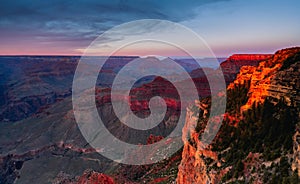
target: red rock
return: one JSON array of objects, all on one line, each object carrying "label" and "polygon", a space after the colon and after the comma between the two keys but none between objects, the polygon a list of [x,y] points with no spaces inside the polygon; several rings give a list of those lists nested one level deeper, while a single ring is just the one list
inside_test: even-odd
[{"label": "red rock", "polygon": [[293,48],[291,49],[284,49],[277,52],[271,57],[267,57],[265,61],[260,62],[258,66],[245,66],[241,67],[240,72],[237,76],[236,80],[228,86],[228,89],[233,89],[237,85],[243,85],[250,82],[250,85],[248,95],[248,100],[245,105],[241,107],[241,111],[244,111],[248,109],[255,103],[263,103],[265,99],[269,94],[270,85],[272,80],[280,69],[285,59],[289,57],[289,55],[299,52],[299,48]]},{"label": "red rock", "polygon": [[102,173],[100,173],[92,171],[87,171],[79,178],[77,184],[113,184],[115,183],[113,179],[110,177]]}]

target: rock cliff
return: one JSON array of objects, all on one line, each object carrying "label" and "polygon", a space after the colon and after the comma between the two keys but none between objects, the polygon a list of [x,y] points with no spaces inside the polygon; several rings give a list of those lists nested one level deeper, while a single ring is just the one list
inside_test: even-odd
[{"label": "rock cliff", "polygon": [[[252,66],[242,66],[240,72],[235,81],[228,86],[229,89],[231,89],[238,85],[250,84],[249,89],[248,96],[249,98],[247,102],[242,108],[241,110],[244,111],[248,109],[255,103],[263,103],[266,97],[271,97],[278,100],[283,97],[289,104],[292,103],[299,103],[300,99],[299,95],[300,83],[298,77],[300,73],[299,70],[299,64],[300,58],[299,54],[300,52],[300,48],[291,48],[289,49],[284,49],[277,52],[271,57],[269,57],[264,61],[259,63],[258,67]],[[295,63],[288,63],[291,59]],[[289,67],[287,68],[282,69],[282,67]],[[295,100],[291,103],[291,99]],[[294,65],[295,66],[286,66],[289,65]]]},{"label": "rock cliff", "polygon": [[220,66],[222,69],[223,70],[226,81],[230,83],[235,79],[237,74],[239,73],[241,68],[244,66],[258,66],[259,62],[267,59],[271,57],[273,55],[269,54],[235,54],[231,56],[230,57],[220,64]]},{"label": "rock cliff", "polygon": [[[183,130],[183,137],[184,147],[177,177],[177,183],[228,183],[232,182],[251,183],[264,183],[281,182],[286,181],[292,183],[296,183],[299,181],[294,172],[299,169],[300,164],[299,132],[295,127],[300,123],[299,98],[299,84],[300,48],[290,48],[281,50],[272,55],[253,56],[257,61],[256,65],[251,62],[250,66],[241,66],[240,71],[236,79],[228,86],[227,103],[227,108],[222,126],[213,143],[207,148],[203,150],[199,139],[199,135],[203,129],[207,120],[204,116],[204,110],[209,111],[209,105],[203,105],[204,101],[198,102],[195,106],[200,109],[200,115],[195,115],[191,108],[187,112],[186,126],[195,127],[191,130],[185,127]],[[245,55],[234,55],[225,62],[230,63],[242,58],[246,60],[252,57]],[[228,71],[239,68],[235,66],[224,68]]]},{"label": "rock cliff", "polygon": [[[201,141],[199,139],[199,133],[194,129],[189,128],[197,126],[198,118],[191,109],[188,109],[186,119],[186,123],[182,131],[182,137],[184,144],[181,163],[178,170],[177,180],[176,180],[178,184],[183,184],[206,183],[216,183],[220,181],[222,174],[210,174],[214,172],[213,170],[209,171],[208,168],[209,167],[205,161],[205,159],[210,160],[210,166],[216,163],[219,164],[217,153],[212,151],[209,149],[202,149]],[[199,109],[207,104],[200,104],[199,102],[198,107]]]}]

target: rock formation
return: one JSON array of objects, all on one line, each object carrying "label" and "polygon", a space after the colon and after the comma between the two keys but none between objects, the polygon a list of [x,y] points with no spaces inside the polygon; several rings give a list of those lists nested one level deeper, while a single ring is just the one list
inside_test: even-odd
[{"label": "rock formation", "polygon": [[188,109],[186,118],[186,122],[184,127],[182,131],[182,137],[184,144],[184,148],[183,148],[181,164],[180,163],[176,182],[179,184],[183,184],[206,183],[216,183],[220,181],[222,175],[212,173],[215,171],[208,171],[208,167],[205,162],[204,158],[211,160],[211,164],[218,163],[218,158],[216,153],[208,149],[202,149],[203,145],[199,139],[199,132],[196,131],[195,128],[197,126],[198,118],[191,109]]},{"label": "rock formation", "polygon": [[271,57],[273,55],[269,54],[235,54],[231,56],[227,59],[227,60],[221,63],[220,66],[222,69],[224,73],[224,76],[227,82],[230,83],[234,80],[235,80],[236,76],[240,71],[240,69],[244,66],[258,66],[259,62],[267,59]]},{"label": "rock formation", "polygon": [[110,177],[104,174],[95,172],[93,171],[87,171],[80,177],[79,177],[78,181],[75,183],[80,184],[113,184],[115,183],[113,179]]},{"label": "rock formation", "polygon": [[[40,57],[26,58],[27,66],[18,65],[19,60],[10,63],[9,67],[0,62],[1,69],[0,76],[0,99],[0,167],[0,183],[43,183],[47,182],[60,183],[127,183],[171,183],[177,181],[177,183],[221,183],[225,182],[268,183],[266,179],[279,177],[290,180],[295,178],[289,178],[292,174],[291,169],[300,171],[299,131],[288,130],[280,143],[277,134],[266,141],[264,135],[277,130],[284,131],[288,128],[295,128],[289,122],[297,118],[290,117],[283,119],[285,108],[293,111],[299,107],[299,53],[299,48],[284,49],[272,55],[233,55],[221,64],[227,83],[233,82],[238,72],[238,77],[228,88],[229,105],[233,104],[234,108],[228,105],[229,110],[224,114],[215,117],[223,116],[226,126],[222,127],[212,145],[204,149],[199,137],[209,114],[209,86],[206,78],[200,70],[191,70],[192,77],[195,82],[202,97],[208,97],[196,102],[195,107],[201,109],[201,114],[194,114],[192,107],[187,110],[186,125],[183,130],[183,137],[184,147],[170,158],[156,164],[143,166],[128,166],[114,163],[97,154],[95,150],[89,147],[80,133],[74,119],[70,96],[71,81],[77,58],[52,58]],[[165,80],[161,78],[154,78],[140,82],[131,92],[131,108],[137,115],[148,114],[148,101],[140,97],[145,94],[147,100],[158,94],[163,94],[166,101],[171,110],[166,119],[159,127],[152,132],[146,132],[142,135],[138,132],[129,131],[123,126],[118,125],[119,121],[113,114],[109,96],[110,91],[108,82],[96,90],[99,113],[106,120],[108,129],[122,140],[130,143],[141,144],[151,144],[161,139],[170,132],[176,123],[179,106],[178,101],[174,100],[177,96],[176,90]],[[269,124],[263,126],[259,124],[263,116],[257,115],[260,111],[251,111],[253,104],[265,102],[269,100],[275,104],[283,101],[289,106],[280,107],[271,112]],[[116,71],[133,58],[115,58],[116,62],[108,63],[104,71],[105,77],[114,76]],[[237,102],[240,94],[246,91],[247,99],[241,108]],[[259,126],[265,127],[268,131],[263,132],[255,142],[251,135],[261,130]],[[276,143],[276,151],[265,149]],[[272,126],[273,122],[282,123],[287,126]],[[281,176],[277,169],[282,169],[286,175]],[[235,107],[243,109],[242,113],[234,111]],[[292,148],[280,147],[292,143]],[[250,122],[245,118],[254,116]],[[55,61],[66,62],[58,65]],[[12,73],[12,76],[5,76],[6,73]],[[213,75],[213,68],[208,72]],[[16,122],[10,122],[20,119],[24,120]],[[24,76],[24,81],[18,80]],[[49,65],[48,70],[44,65]],[[234,92],[235,96],[230,95]]]},{"label": "rock formation", "polygon": [[[204,113],[203,102],[196,103],[196,106],[203,111],[200,115],[195,115],[190,108],[187,112],[186,126],[183,130],[183,137],[184,147],[177,177],[177,183],[212,183],[235,182],[266,183],[283,180],[289,181],[292,183],[299,180],[292,172],[298,170],[299,177],[300,158],[299,137],[299,130],[292,136],[295,131],[295,127],[300,118],[299,107],[299,84],[300,48],[282,49],[273,55],[257,55],[254,57],[247,55],[235,55],[231,57],[226,61],[227,63],[242,59],[248,60],[250,58],[254,59],[257,63],[250,62],[252,66],[241,66],[240,71],[236,79],[228,87],[229,95],[227,100],[236,100],[238,94],[247,88],[246,95],[246,103],[239,106],[240,112],[228,111],[223,115],[224,119],[223,126],[212,144],[206,149],[202,148],[199,134],[202,129],[196,128],[207,121],[205,117],[202,117]],[[267,108],[273,116],[277,117],[278,121],[286,125],[286,130],[290,126],[288,135],[291,139],[285,139],[286,144],[291,144],[293,141],[293,148],[285,148],[294,154],[288,155],[284,153],[274,153],[267,148],[259,149],[252,139],[243,143],[240,136],[235,138],[235,132],[240,132],[236,135],[247,134],[246,129],[250,129],[249,124],[244,125],[243,122],[254,121],[257,125],[262,126],[258,121],[265,121],[260,119],[260,113],[267,113],[252,109],[253,105],[264,104],[267,98],[273,104],[277,110],[273,111]],[[279,113],[283,107],[279,105],[279,102],[284,103],[286,107],[297,113],[293,119],[293,123],[288,123],[287,117]],[[235,66],[231,67],[223,65],[223,70],[229,72],[239,68]],[[268,132],[259,135],[262,140],[266,139],[265,144],[269,141],[267,134],[273,135]],[[266,129],[271,131],[273,124],[279,122],[269,122]],[[246,111],[256,115],[243,117],[244,112]],[[229,142],[226,143],[224,139],[228,139],[234,142],[237,141],[241,143],[236,144]],[[279,179],[268,180],[269,175]],[[246,148],[250,151],[249,152],[239,153]],[[186,127],[194,127],[194,129],[189,129]],[[257,127],[259,132],[262,127]],[[252,148],[249,141],[252,141]],[[271,141],[270,145],[275,146]],[[274,167],[278,167],[275,172]],[[283,176],[282,173],[288,173]]]},{"label": "rock formation", "polygon": [[295,62],[299,61],[300,57],[296,54],[300,52],[300,48],[294,48],[290,49],[284,49],[277,52],[271,57],[260,63],[257,67],[253,66],[242,66],[240,72],[235,81],[228,86],[228,89],[232,89],[237,85],[243,85],[250,82],[249,92],[248,94],[249,98],[246,104],[242,107],[242,111],[249,109],[254,103],[263,103],[266,97],[272,97],[278,100],[283,97],[289,104],[293,102],[291,102],[291,98],[296,101],[292,103],[299,103],[300,100],[299,93],[300,82],[298,78],[299,74],[299,62],[293,65],[296,65],[282,71],[280,71],[285,61],[288,62],[287,60],[291,59],[295,60]]}]

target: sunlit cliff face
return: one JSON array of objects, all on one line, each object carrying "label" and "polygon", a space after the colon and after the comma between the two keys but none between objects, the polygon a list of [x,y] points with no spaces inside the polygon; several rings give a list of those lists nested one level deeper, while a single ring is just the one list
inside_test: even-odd
[{"label": "sunlit cliff face", "polygon": [[[290,58],[292,62],[299,62],[299,56],[296,55],[300,52],[300,48],[293,48],[289,49],[285,49],[277,52],[273,55],[260,56],[256,54],[256,57],[248,55],[235,55],[227,59],[226,64],[223,64],[227,72],[229,71],[230,63],[242,61],[251,63],[251,58],[253,66],[243,66],[239,63],[242,66],[236,80],[229,85],[227,89],[233,89],[240,85],[245,85],[248,91],[248,100],[239,110],[244,111],[252,108],[252,105],[256,103],[264,103],[265,99],[271,96],[273,104],[276,104],[277,100],[283,97],[286,99],[290,98],[297,101],[298,97],[293,94],[297,94],[298,87],[297,79],[299,75],[299,64],[295,63],[292,65],[286,63]],[[182,160],[178,170],[177,183],[222,183],[221,179],[226,173],[232,169],[232,165],[222,167],[223,163],[227,163],[223,158],[216,156],[221,153],[211,148],[203,149],[201,146],[201,141],[199,138],[199,133],[194,129],[187,129],[188,126],[195,127],[199,117],[188,110],[185,127],[183,129],[183,138],[184,146],[182,154]],[[292,170],[294,171],[299,170],[299,133],[298,130],[293,137],[294,147]],[[243,163],[244,173],[247,173],[248,166],[259,164],[258,160],[259,153],[251,153],[244,159],[249,161]],[[244,118],[236,114],[225,113],[224,118],[228,120],[227,123],[238,128],[238,124],[239,120]],[[203,103],[199,102],[196,102],[196,106],[205,112],[205,108],[203,108]],[[264,58],[263,61],[258,61],[257,65],[253,64],[256,58]],[[255,178],[256,183],[265,183],[259,178]],[[287,100],[287,105],[292,105],[291,100]],[[209,167],[215,163],[215,167]],[[202,124],[206,120],[201,120]],[[237,65],[234,69],[238,69]]]},{"label": "sunlit cliff face", "polygon": [[228,89],[233,89],[235,85],[244,85],[249,82],[250,83],[248,95],[249,98],[246,104],[242,106],[241,111],[244,111],[248,109],[255,103],[264,103],[265,99],[270,93],[272,86],[271,82],[276,75],[276,73],[280,70],[282,66],[284,61],[293,54],[294,54],[300,51],[299,47],[289,50],[282,50],[275,53],[272,57],[268,57],[264,61],[260,62],[257,67],[253,66],[243,66],[240,70],[240,72],[237,77],[235,81],[228,86]]}]

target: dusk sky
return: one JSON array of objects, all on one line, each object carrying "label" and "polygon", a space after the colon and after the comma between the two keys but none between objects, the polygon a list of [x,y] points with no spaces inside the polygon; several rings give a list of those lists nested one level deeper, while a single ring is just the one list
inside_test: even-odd
[{"label": "dusk sky", "polygon": [[[196,32],[205,40],[217,56],[226,56],[236,53],[272,53],[279,49],[294,46],[300,46],[300,0],[288,0],[284,1],[274,0],[253,0],[249,1],[241,0],[193,0],[189,1],[167,0],[106,0],[91,0],[83,1],[78,0],[68,1],[55,0],[49,1],[20,0],[16,1],[5,0],[1,1],[0,12],[0,55],[80,55],[89,44],[103,32],[117,25],[130,21],[142,19],[161,19],[173,21],[184,25]],[[122,42],[122,39],[116,39],[112,37],[107,39],[106,45],[109,46],[113,42]],[[140,31],[146,28],[140,27]]]}]

